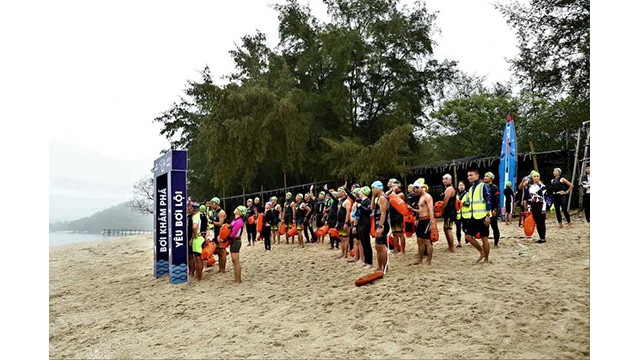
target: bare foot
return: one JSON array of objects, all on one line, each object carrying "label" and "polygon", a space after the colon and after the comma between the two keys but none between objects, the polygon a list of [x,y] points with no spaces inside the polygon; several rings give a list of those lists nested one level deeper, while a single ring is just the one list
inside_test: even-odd
[{"label": "bare foot", "polygon": [[562,223],[559,223],[558,226],[558,228],[563,228],[563,227]]},{"label": "bare foot", "polygon": [[429,261],[426,262],[427,265],[431,265],[431,262]]},{"label": "bare foot", "polygon": [[479,256],[481,257],[476,261],[476,263],[480,263],[484,258],[484,255]]},{"label": "bare foot", "polygon": [[364,268],[367,269],[367,270],[372,268],[372,265],[366,264]]},{"label": "bare foot", "polygon": [[455,253],[455,250],[452,248],[448,248],[447,251],[451,253]]}]

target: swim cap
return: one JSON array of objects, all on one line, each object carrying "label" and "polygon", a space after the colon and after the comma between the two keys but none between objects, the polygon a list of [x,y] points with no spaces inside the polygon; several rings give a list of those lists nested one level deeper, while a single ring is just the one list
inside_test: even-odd
[{"label": "swim cap", "polygon": [[200,207],[198,203],[193,203],[192,205],[192,209],[194,210],[198,210],[199,212],[200,208]]},{"label": "swim cap", "polygon": [[506,181],[505,184],[506,187],[510,187],[512,186],[512,182],[510,181]]},{"label": "swim cap", "polygon": [[215,197],[211,199],[212,204],[213,203],[220,204],[220,199],[217,197]]},{"label": "swim cap", "polygon": [[245,216],[247,212],[247,208],[244,206],[241,205],[239,206],[234,210],[237,210],[240,214],[241,216]]},{"label": "swim cap", "polygon": [[205,205],[201,205],[199,208],[200,213],[201,212],[205,212],[206,211],[206,207]]},{"label": "swim cap", "polygon": [[362,193],[366,195],[367,197],[371,192],[371,188],[370,190],[369,186],[365,186],[360,189]]},{"label": "swim cap", "polygon": [[485,177],[489,177],[490,179],[494,179],[495,177],[495,175],[491,172],[487,172],[486,174],[485,172]]},{"label": "swim cap", "polygon": [[355,195],[359,195],[361,193],[361,189],[359,188],[355,188],[353,191],[353,192]]},{"label": "swim cap", "polygon": [[292,195],[292,193],[291,192],[287,192],[286,195],[287,196],[291,197]]},{"label": "swim cap", "polygon": [[422,187],[424,186],[424,179],[421,178],[417,180],[413,183],[413,186],[414,188],[419,187],[417,188]]},{"label": "swim cap", "polygon": [[559,168],[554,168],[554,171],[558,171],[559,174],[562,174],[562,170]]},{"label": "swim cap", "polygon": [[357,183],[355,183],[350,187],[355,188],[353,187],[357,188],[360,188],[360,185]]},{"label": "swim cap", "polygon": [[277,198],[278,197],[274,196],[270,198],[270,201],[275,202],[277,202]]},{"label": "swim cap", "polygon": [[260,201],[260,199],[261,198],[257,197],[253,200],[257,202],[258,201]]},{"label": "swim cap", "polygon": [[338,188],[338,192],[343,191],[341,192],[345,192],[345,188],[341,186],[341,187]]},{"label": "swim cap", "polygon": [[374,188],[374,187],[380,189],[381,191],[384,187],[381,181],[376,181],[371,184],[371,187]]},{"label": "swim cap", "polygon": [[319,194],[319,196],[324,196],[325,194],[324,190],[323,192],[322,190]]},{"label": "swim cap", "polygon": [[388,183],[390,183],[396,185],[400,185],[400,181],[394,178],[390,178],[392,179],[389,179]]},{"label": "swim cap", "polygon": [[297,199],[298,197],[302,199],[303,197],[304,196],[300,193],[299,192],[296,196]]},{"label": "swim cap", "polygon": [[539,172],[534,170],[531,172],[531,176],[540,176]]},{"label": "swim cap", "polygon": [[451,180],[452,178],[450,174],[445,174],[443,177],[443,179],[447,179]]}]

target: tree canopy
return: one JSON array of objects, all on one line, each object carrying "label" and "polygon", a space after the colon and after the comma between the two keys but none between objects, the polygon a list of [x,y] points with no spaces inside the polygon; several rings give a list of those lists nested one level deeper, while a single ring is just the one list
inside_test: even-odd
[{"label": "tree canopy", "polygon": [[[436,16],[422,0],[410,6],[401,6],[398,0],[323,0],[331,20],[323,23],[313,16],[310,9],[294,0],[273,7],[279,22],[278,44],[273,48],[267,47],[266,35],[259,31],[243,36],[229,53],[236,69],[230,74],[213,74],[207,66],[202,70],[200,79],[188,81],[184,96],[154,120],[163,126],[161,133],[169,139],[173,148],[187,148],[189,152],[189,190],[197,198],[237,194],[301,183],[333,178],[364,182],[405,173],[411,165],[479,154],[493,155],[499,152],[504,121],[510,112],[516,117],[519,141],[533,141],[539,150],[569,147],[579,123],[589,117],[589,2],[541,1],[529,6],[513,4],[497,7],[518,33],[520,53],[512,62],[514,81],[523,88],[516,94],[513,84],[495,84],[487,88],[483,79],[463,74],[452,60],[439,60],[434,56]],[[213,76],[225,75],[223,84],[214,84]],[[540,29],[530,25],[537,22],[542,24]]]}]

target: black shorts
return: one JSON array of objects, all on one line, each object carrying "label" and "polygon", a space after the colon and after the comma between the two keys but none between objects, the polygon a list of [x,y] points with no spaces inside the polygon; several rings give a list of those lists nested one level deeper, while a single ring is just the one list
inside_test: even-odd
[{"label": "black shorts", "polygon": [[512,204],[511,201],[506,201],[505,204],[505,210],[506,214],[510,214],[512,210],[511,205]]},{"label": "black shorts", "polygon": [[239,253],[241,246],[241,240],[240,238],[236,238],[232,240],[230,244],[230,252],[233,253]]},{"label": "black shorts", "polygon": [[455,224],[456,218],[457,213],[451,213],[453,214],[448,214],[444,216],[444,223],[443,228],[446,230],[450,230],[452,229],[454,224]]},{"label": "black shorts", "polygon": [[197,258],[201,258],[201,253],[197,252],[192,252],[192,256]]},{"label": "black shorts", "polygon": [[401,221],[399,222],[392,222],[391,227],[391,231],[395,234],[399,233],[403,233],[403,222],[405,221]]},{"label": "black shorts", "polygon": [[390,226],[388,221],[386,221],[385,220],[383,229],[382,234],[381,236],[376,236],[375,240],[375,244],[378,245],[385,245],[386,247],[387,241],[387,236],[390,230]]},{"label": "black shorts", "polygon": [[292,227],[293,223],[293,215],[292,213],[290,214],[285,214],[284,217],[285,226],[287,229]]},{"label": "black shorts", "polygon": [[349,237],[350,241],[355,240],[353,239],[359,240],[360,236],[358,231],[357,226],[352,224],[349,228]]},{"label": "black shorts", "polygon": [[479,231],[481,237],[488,237],[489,233],[489,226],[485,225],[484,219],[478,219],[472,218],[467,220],[467,226],[465,232],[466,235],[472,235],[474,238]]},{"label": "black shorts", "polygon": [[430,239],[431,237],[431,231],[430,227],[431,223],[430,219],[422,219],[418,221],[418,223],[416,233],[416,237],[419,239]]}]

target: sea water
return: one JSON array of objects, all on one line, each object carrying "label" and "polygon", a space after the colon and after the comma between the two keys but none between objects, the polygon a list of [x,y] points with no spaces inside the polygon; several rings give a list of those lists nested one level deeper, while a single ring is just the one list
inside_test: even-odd
[{"label": "sea water", "polygon": [[110,239],[106,237],[101,234],[82,233],[78,233],[67,231],[59,231],[55,232],[49,232],[49,245],[52,246],[89,241],[104,240]]}]

